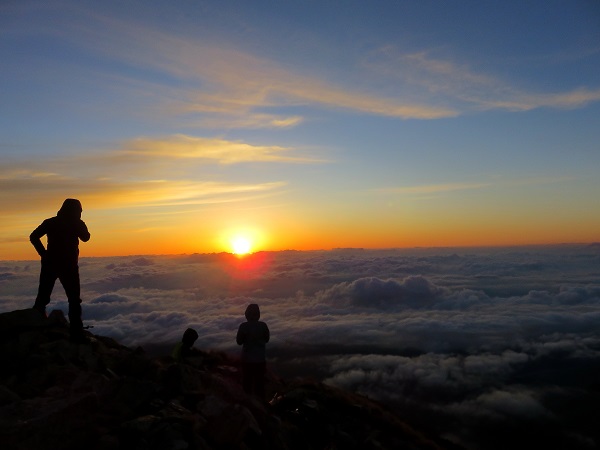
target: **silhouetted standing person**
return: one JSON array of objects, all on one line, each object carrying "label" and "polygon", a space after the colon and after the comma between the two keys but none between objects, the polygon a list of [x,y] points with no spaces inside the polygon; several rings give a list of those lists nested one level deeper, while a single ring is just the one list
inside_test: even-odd
[{"label": "silhouetted standing person", "polygon": [[[71,339],[76,340],[83,340],[83,331],[81,302],[80,295],[80,283],[78,263],[79,249],[79,239],[86,243],[90,238],[90,234],[85,223],[81,219],[82,207],[80,201],[76,199],[66,199],[56,216],[45,220],[30,234],[30,240],[41,258],[41,268],[38,293],[33,308],[45,314],[45,309],[49,302],[56,280],[59,279],[66,293],[69,305],[68,315],[70,324]],[[43,245],[40,238],[45,235],[47,236],[47,247]]]},{"label": "silhouetted standing person", "polygon": [[266,366],[266,344],[270,338],[269,328],[265,322],[259,321],[260,315],[260,310],[258,304],[249,304],[246,309],[245,314],[247,321],[241,324],[238,329],[236,340],[238,345],[243,345],[242,356],[242,364],[243,386],[245,392],[249,394],[254,394],[264,400],[265,396],[265,391],[264,382]]}]

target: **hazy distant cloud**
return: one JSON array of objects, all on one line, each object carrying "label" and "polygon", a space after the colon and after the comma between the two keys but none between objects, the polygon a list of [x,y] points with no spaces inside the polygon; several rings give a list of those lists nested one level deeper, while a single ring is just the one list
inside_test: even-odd
[{"label": "hazy distant cloud", "polygon": [[422,308],[431,305],[433,301],[443,293],[443,289],[437,287],[421,276],[411,276],[401,282],[396,280],[383,280],[375,277],[363,278],[350,282],[341,283],[317,294],[318,300],[346,306],[375,308],[406,307]]},{"label": "hazy distant cloud", "polygon": [[336,374],[328,382],[346,387],[359,385],[364,392],[367,388],[370,394],[377,392],[379,397],[396,390],[392,386],[417,383],[419,389],[447,389],[447,396],[458,393],[482,391],[491,380],[500,381],[510,377],[519,368],[528,362],[531,357],[526,354],[508,350],[500,353],[480,353],[468,355],[442,354],[429,353],[412,357],[374,354],[345,356],[340,356],[332,361],[330,365],[331,373]]},{"label": "hazy distant cloud", "polygon": [[475,399],[463,403],[458,407],[449,406],[451,410],[458,413],[480,416],[486,416],[491,418],[500,419],[506,416],[516,419],[521,418],[551,418],[551,414],[543,405],[535,392],[530,390],[522,390],[510,389],[508,390],[495,390],[488,392],[482,394]]},{"label": "hazy distant cloud", "polygon": [[127,298],[123,296],[116,294],[104,294],[96,298],[91,301],[92,304],[105,303],[123,303],[127,302]]}]

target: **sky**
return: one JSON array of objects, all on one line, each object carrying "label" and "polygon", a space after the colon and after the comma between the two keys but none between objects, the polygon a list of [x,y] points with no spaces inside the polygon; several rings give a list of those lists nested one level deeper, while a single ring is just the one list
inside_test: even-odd
[{"label": "sky", "polygon": [[[203,351],[218,350],[239,358],[235,335],[248,303],[257,303],[272,335],[266,347],[268,369],[288,381],[301,375],[365,395],[388,406],[415,428],[462,445],[464,449],[548,448],[593,449],[600,446],[597,418],[600,372],[600,245],[566,245],[483,249],[479,248],[259,252],[242,259],[228,253],[156,256],[97,257],[80,259],[84,323],[96,335],[109,336],[132,348],[139,345],[146,350],[168,355],[187,327],[193,327],[200,335],[194,347]],[[37,287],[38,263],[31,261],[0,262],[0,313],[32,306]],[[47,313],[59,308],[66,315],[68,308],[63,288],[57,283]]]},{"label": "sky", "polygon": [[232,251],[232,240],[245,239],[252,250],[310,250],[353,247],[376,248],[583,243],[600,241],[600,176],[600,6],[597,1],[339,1],[69,1],[3,0],[0,4],[0,260],[25,260],[37,257],[27,236],[43,219],[54,216],[65,198],[80,198],[92,239],[80,248],[83,256],[172,254]]}]

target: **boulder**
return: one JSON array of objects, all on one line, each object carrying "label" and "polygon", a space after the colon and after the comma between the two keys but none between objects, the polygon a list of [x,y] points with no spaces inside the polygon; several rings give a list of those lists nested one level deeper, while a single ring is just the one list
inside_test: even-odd
[{"label": "boulder", "polygon": [[23,331],[48,327],[48,320],[38,310],[30,309],[25,309],[23,310],[17,310],[0,314],[0,339],[13,336]]}]

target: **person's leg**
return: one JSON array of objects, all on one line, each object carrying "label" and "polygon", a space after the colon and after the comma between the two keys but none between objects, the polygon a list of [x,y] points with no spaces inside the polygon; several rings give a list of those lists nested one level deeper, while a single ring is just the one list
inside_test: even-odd
[{"label": "person's leg", "polygon": [[243,387],[245,394],[252,394],[253,382],[252,364],[250,363],[242,362],[242,367]]},{"label": "person's leg", "polygon": [[51,295],[57,278],[57,274],[55,268],[50,263],[42,261],[41,266],[39,281],[38,293],[33,308],[38,310],[45,315],[46,313],[46,306],[49,304]]},{"label": "person's leg", "polygon": [[254,387],[253,391],[261,400],[265,400],[265,381],[266,363],[264,362],[262,363],[256,363],[254,369]]},{"label": "person's leg", "polygon": [[63,286],[68,299],[69,307],[68,315],[70,324],[71,335],[77,337],[82,336],[83,330],[81,301],[80,296],[80,281],[78,267],[74,267],[64,268],[59,275],[59,279]]}]

